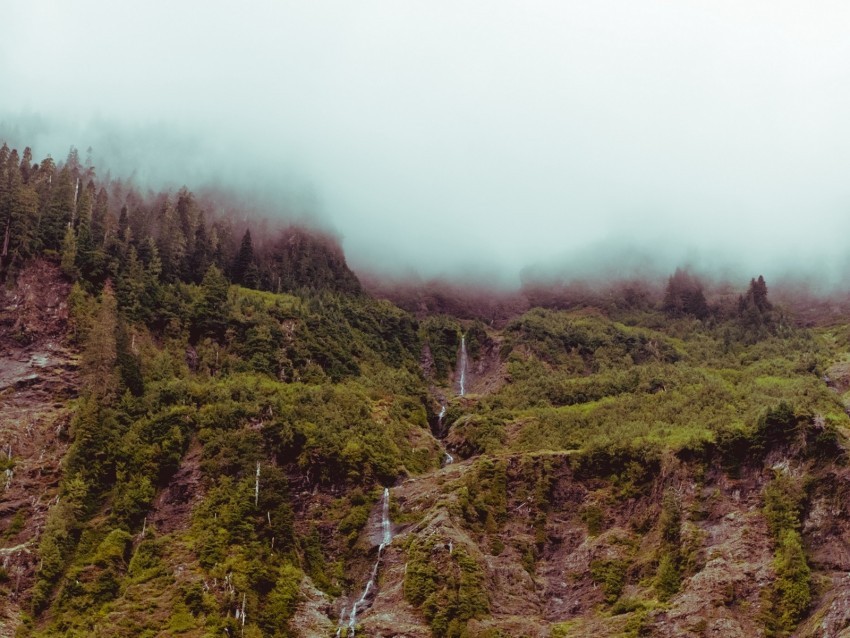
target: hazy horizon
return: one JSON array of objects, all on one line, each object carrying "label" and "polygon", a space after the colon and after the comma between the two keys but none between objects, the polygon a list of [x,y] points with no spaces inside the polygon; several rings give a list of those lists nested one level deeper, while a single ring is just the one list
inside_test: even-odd
[{"label": "hazy horizon", "polygon": [[131,8],[101,1],[14,3],[4,9],[7,32],[0,44],[0,138],[62,160],[72,144],[83,154],[91,145],[97,168],[154,187],[218,188],[231,191],[272,216],[309,220],[338,234],[351,267],[385,274],[488,280],[513,286],[540,273],[659,275],[681,265],[725,276],[818,277],[836,286],[850,270],[844,238],[850,231],[850,121],[850,74],[849,7],[833,1],[804,7],[789,2],[715,3],[605,0],[591,5],[570,2],[537,4],[462,2],[450,5],[378,2],[251,2],[242,4],[153,2]]}]

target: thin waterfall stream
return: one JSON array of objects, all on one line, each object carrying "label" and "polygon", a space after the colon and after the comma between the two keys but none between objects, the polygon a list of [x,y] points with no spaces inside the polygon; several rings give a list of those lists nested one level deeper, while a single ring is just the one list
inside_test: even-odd
[{"label": "thin waterfall stream", "polygon": [[465,333],[461,338],[460,368],[460,395],[462,398],[465,394],[466,371],[468,363],[468,359],[465,338]]},{"label": "thin waterfall stream", "polygon": [[[384,488],[381,512],[381,539],[376,560],[371,570],[369,579],[359,599],[353,603],[348,617],[346,638],[354,637],[358,613],[362,611],[368,601],[370,593],[375,589],[378,572],[385,548],[392,542],[392,532],[389,514],[389,499],[390,493],[388,488]],[[345,608],[340,613],[340,622],[336,632],[336,637],[340,638],[342,630],[345,625]]]},{"label": "thin waterfall stream", "polygon": [[[346,638],[355,636],[358,614],[362,613],[371,603],[373,592],[376,588],[377,577],[385,549],[392,541],[391,522],[389,516],[389,488],[384,488],[381,510],[381,541],[378,547],[378,552],[367,582],[359,598],[352,605],[347,614],[345,607],[341,610],[338,627],[335,636],[341,638],[343,629],[347,627]],[[468,363],[468,355],[466,345],[465,334],[461,338],[459,370],[459,394],[462,398],[466,392],[466,378]],[[447,412],[447,406],[442,402],[438,418],[438,432],[442,432],[443,422]],[[442,465],[448,465],[454,462],[454,457],[446,450]]]}]

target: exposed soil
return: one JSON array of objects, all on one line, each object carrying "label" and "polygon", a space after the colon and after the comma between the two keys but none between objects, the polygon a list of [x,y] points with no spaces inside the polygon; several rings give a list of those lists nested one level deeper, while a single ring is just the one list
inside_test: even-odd
[{"label": "exposed soil", "polygon": [[169,534],[173,532],[188,529],[192,508],[203,500],[204,494],[201,478],[200,463],[202,452],[202,446],[197,440],[193,440],[188,450],[184,456],[177,471],[172,477],[167,487],[160,492],[155,499],[147,520],[148,524],[152,524],[160,535]]},{"label": "exposed soil", "polygon": [[[529,458],[519,455],[502,458],[507,464],[508,519],[496,535],[504,547],[494,551],[489,535],[472,532],[457,508],[458,481],[475,467],[475,459],[454,463],[428,475],[408,479],[392,489],[392,500],[410,523],[394,524],[394,539],[381,560],[377,592],[359,620],[359,637],[424,637],[432,635],[424,617],[404,599],[405,549],[411,538],[438,538],[438,552],[463,547],[484,569],[492,617],[470,623],[471,635],[496,629],[504,635],[548,638],[555,624],[569,623],[571,636],[615,637],[622,632],[631,614],[614,615],[607,611],[603,589],[591,576],[593,561],[623,559],[630,564],[623,598],[654,598],[652,587],[659,536],[655,528],[664,491],[674,489],[683,514],[682,537],[691,562],[678,594],[646,615],[644,635],[659,637],[757,637],[765,635],[761,618],[765,590],[774,582],[773,543],[763,512],[763,490],[776,468],[794,473],[810,470],[777,453],[763,468],[751,467],[734,479],[722,471],[712,471],[699,483],[688,477],[685,467],[674,462],[633,498],[614,498],[605,483],[574,476],[567,453],[547,455],[554,477],[545,529],[545,542],[531,571],[522,551],[534,544],[534,509],[530,505],[526,475],[520,470]],[[793,635],[800,637],[830,637],[850,635],[850,504],[850,472],[839,472],[817,477],[803,529],[817,594],[810,616]],[[604,530],[592,535],[580,513],[588,503],[600,503],[604,512]],[[362,539],[373,534],[368,525]]]},{"label": "exposed soil", "polygon": [[3,460],[12,465],[2,477],[3,485],[0,494],[0,563],[8,575],[8,597],[0,597],[0,637],[13,636],[26,603],[25,594],[31,587],[37,566],[36,550],[50,507],[57,502],[61,460],[67,448],[67,430],[71,414],[67,401],[77,395],[79,384],[77,355],[66,339],[68,315],[67,298],[70,287],[55,265],[37,260],[21,272],[14,288],[0,291],[0,435]]}]

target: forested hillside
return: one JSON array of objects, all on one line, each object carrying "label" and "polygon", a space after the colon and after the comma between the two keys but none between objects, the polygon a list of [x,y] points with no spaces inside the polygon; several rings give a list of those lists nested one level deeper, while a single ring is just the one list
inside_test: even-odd
[{"label": "forested hillside", "polygon": [[461,306],[430,291],[381,289],[403,307],[365,292],[333,237],[312,229],[239,216],[188,191],[144,193],[125,181],[102,179],[74,151],[59,165],[4,146],[0,150],[0,225],[3,235],[0,323],[0,460],[6,481],[0,504],[0,636],[449,636],[453,637],[684,636],[850,636],[850,514],[846,443],[850,389],[850,322],[807,328],[770,297],[767,282],[758,275],[717,296],[692,272],[679,269],[666,280],[571,301],[544,290]]}]

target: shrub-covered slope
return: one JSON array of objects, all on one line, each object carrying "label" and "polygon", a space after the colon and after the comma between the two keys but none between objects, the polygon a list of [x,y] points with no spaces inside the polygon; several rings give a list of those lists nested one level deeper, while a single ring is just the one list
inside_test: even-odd
[{"label": "shrub-covered slope", "polygon": [[0,152],[0,216],[10,237],[1,265],[6,281],[0,318],[0,463],[5,481],[0,506],[0,636],[482,636],[838,636],[850,631],[848,471],[845,445],[850,378],[850,328],[845,324],[802,330],[768,300],[766,282],[754,278],[731,303],[706,300],[699,280],[681,270],[671,277],[664,297],[569,310],[533,308],[494,325],[474,317],[410,312],[364,294],[336,245],[301,228],[256,248],[248,231],[237,242],[226,219],[207,220],[190,192],[141,197],[98,182],[72,158],[58,167],[46,160],[37,166],[6,149]]}]

